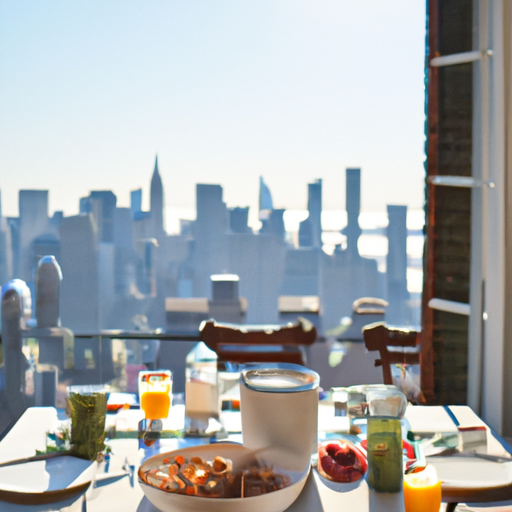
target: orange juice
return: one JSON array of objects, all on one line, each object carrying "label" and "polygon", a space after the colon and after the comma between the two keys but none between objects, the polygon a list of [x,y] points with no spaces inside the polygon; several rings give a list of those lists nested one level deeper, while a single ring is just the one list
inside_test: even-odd
[{"label": "orange juice", "polygon": [[438,478],[434,467],[428,464],[425,469],[417,473],[408,474],[404,476],[404,499],[406,512],[439,512],[441,504],[441,482]]},{"label": "orange juice", "polygon": [[168,417],[170,406],[170,400],[169,393],[165,391],[145,391],[141,397],[141,407],[145,413],[145,417],[149,419],[162,419]]}]

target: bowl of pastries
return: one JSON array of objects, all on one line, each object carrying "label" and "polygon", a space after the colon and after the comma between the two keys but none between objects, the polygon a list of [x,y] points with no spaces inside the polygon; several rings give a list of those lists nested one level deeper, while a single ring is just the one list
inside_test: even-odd
[{"label": "bowl of pastries", "polygon": [[155,455],[142,462],[138,472],[139,483],[146,497],[151,503],[164,512],[240,512],[283,512],[297,499],[305,484],[310,470],[310,466],[300,471],[286,460],[282,453],[270,449],[257,453],[240,444],[232,443],[215,443],[206,445],[193,446]]}]

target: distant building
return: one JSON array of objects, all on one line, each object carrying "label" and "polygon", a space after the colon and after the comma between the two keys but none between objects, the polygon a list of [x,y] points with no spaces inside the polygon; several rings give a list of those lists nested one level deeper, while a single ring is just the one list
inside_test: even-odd
[{"label": "distant building", "polygon": [[151,226],[149,236],[156,239],[160,244],[165,236],[164,209],[164,194],[162,182],[158,167],[158,156],[155,159],[155,165],[150,188],[150,224]]},{"label": "distant building", "polygon": [[115,254],[114,283],[116,295],[127,297],[131,295],[137,295],[136,269],[138,264],[138,257],[135,250],[134,221],[130,208],[116,208],[114,217],[113,243],[115,250]]},{"label": "distant building", "polygon": [[211,281],[212,291],[211,298],[208,303],[209,307],[209,317],[218,321],[238,324],[244,323],[247,309],[247,302],[239,296],[239,276],[232,274],[218,274],[211,276]]},{"label": "distant building", "polygon": [[33,282],[34,264],[34,256],[33,243],[36,238],[47,233],[49,229],[48,204],[48,190],[19,190],[19,261],[17,267],[17,277],[30,284]]},{"label": "distant building", "polygon": [[359,225],[359,219],[361,199],[361,170],[358,168],[346,168],[346,197],[347,225],[341,232],[346,236],[347,246],[347,250],[354,255],[359,255],[358,244],[359,237],[362,233],[362,230]]},{"label": "distant building", "polygon": [[227,233],[229,224],[228,211],[222,199],[222,189],[221,185],[199,184],[196,187],[196,207],[197,213],[193,228],[194,246],[194,272],[193,295],[197,297],[204,296],[210,297],[210,276],[216,274],[228,271]]},{"label": "distant building", "polygon": [[249,208],[247,207],[243,208],[239,207],[229,208],[229,226],[232,233],[246,234],[251,232],[248,225],[248,218]]},{"label": "distant building", "polygon": [[80,198],[80,213],[83,214],[91,213],[92,214],[98,229],[98,242],[113,242],[114,230],[114,217],[117,203],[117,199],[113,192],[105,190],[106,191],[92,191],[88,197]]},{"label": "distant building", "polygon": [[388,248],[388,253],[386,259],[386,268],[387,298],[389,305],[386,311],[386,322],[392,325],[408,325],[410,320],[408,303],[409,299],[409,293],[407,287],[407,224],[406,220],[407,216],[407,206],[395,205],[387,205],[389,223],[387,228]]},{"label": "distant building", "polygon": [[283,215],[284,216],[285,209],[273,209],[270,214],[270,217],[266,221],[262,222],[262,226],[260,230],[260,234],[269,234],[273,235],[278,238],[282,242],[284,242],[286,234]]},{"label": "distant building", "polygon": [[131,202],[130,205],[130,209],[132,216],[134,220],[138,221],[144,218],[150,218],[150,212],[146,212],[142,211],[142,189],[138,189],[130,192],[130,198]]},{"label": "distant building", "polygon": [[347,168],[346,173],[346,203],[348,223],[342,232],[346,237],[346,247],[343,251],[339,245],[332,256],[322,253],[320,266],[319,289],[323,326],[326,332],[339,326],[341,318],[351,316],[353,302],[362,297],[375,297],[382,298],[385,294],[382,275],[378,270],[377,261],[370,258],[364,258],[359,254],[358,241],[362,231],[359,224],[361,185],[361,171],[357,168]]},{"label": "distant building", "polygon": [[321,257],[321,251],[315,248],[309,247],[301,247],[297,249],[289,247],[285,253],[284,274],[279,295],[286,296],[318,296],[320,291],[319,288],[319,281]]},{"label": "distant building", "polygon": [[6,218],[2,216],[1,193],[0,194],[0,286],[4,284],[13,277],[13,272],[12,261],[13,253],[11,233],[10,227]]},{"label": "distant building", "polygon": [[309,247],[322,248],[322,228],[321,224],[322,202],[322,180],[318,179],[314,183],[308,184],[308,218],[300,223],[299,232],[299,247]]},{"label": "distant building", "polygon": [[273,202],[270,190],[263,180],[263,177],[260,176],[259,199],[259,219],[264,227],[274,209]]},{"label": "distant building", "polygon": [[[286,247],[282,237],[274,236],[270,233],[257,235],[249,234],[238,234],[234,233],[227,236],[229,259],[229,272],[239,276],[240,295],[247,299],[248,303],[246,322],[251,324],[262,323],[276,323],[278,319],[278,299],[284,272]],[[274,209],[272,216],[276,213]]]},{"label": "distant building", "polygon": [[63,219],[60,232],[61,250],[60,266],[62,270],[63,279],[61,284],[60,307],[62,324],[76,332],[97,332],[100,324],[99,299],[99,278],[97,229],[92,214],[88,214],[68,217]]}]

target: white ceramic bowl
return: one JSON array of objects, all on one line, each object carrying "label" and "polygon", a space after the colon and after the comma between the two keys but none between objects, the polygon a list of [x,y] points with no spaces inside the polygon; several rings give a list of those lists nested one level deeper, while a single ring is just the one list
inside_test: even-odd
[{"label": "white ceramic bowl", "polygon": [[155,468],[162,464],[163,459],[181,455],[187,459],[197,456],[210,461],[217,455],[232,460],[235,465],[237,460],[252,452],[242,445],[231,443],[215,443],[213,444],[196,446],[184,448],[160,454],[149,458],[142,463],[139,472],[139,484],[149,501],[163,512],[213,512],[284,512],[297,498],[305,485],[310,469],[310,465],[301,472],[285,470],[286,462],[273,460],[272,451],[268,451],[260,459],[265,462],[273,464],[275,472],[283,472],[290,476],[291,485],[282,489],[258,496],[242,498],[210,498],[184,495],[167,492],[146,483],[141,476],[149,469]]}]

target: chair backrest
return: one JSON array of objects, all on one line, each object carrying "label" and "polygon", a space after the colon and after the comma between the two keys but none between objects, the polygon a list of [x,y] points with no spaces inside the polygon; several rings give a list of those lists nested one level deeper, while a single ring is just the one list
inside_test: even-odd
[{"label": "chair backrest", "polygon": [[391,369],[392,364],[412,365],[420,363],[421,339],[419,331],[400,329],[386,326],[385,322],[376,322],[363,327],[363,337],[366,349],[369,351],[378,351],[381,357],[374,362],[376,366],[382,365],[384,384],[393,384]]},{"label": "chair backrest", "polygon": [[219,362],[247,363],[252,362],[285,362],[306,365],[304,347],[312,344],[316,341],[317,331],[312,323],[302,318],[298,318],[296,324],[280,325],[245,325],[218,323],[212,320],[202,322],[199,329],[201,340],[212,350],[217,354]]},{"label": "chair backrest", "polygon": [[336,339],[339,341],[363,341],[362,328],[371,323],[380,322],[384,321],[385,309],[388,305],[388,302],[382,299],[373,297],[361,297],[353,302],[352,321],[348,329],[341,333]]}]

